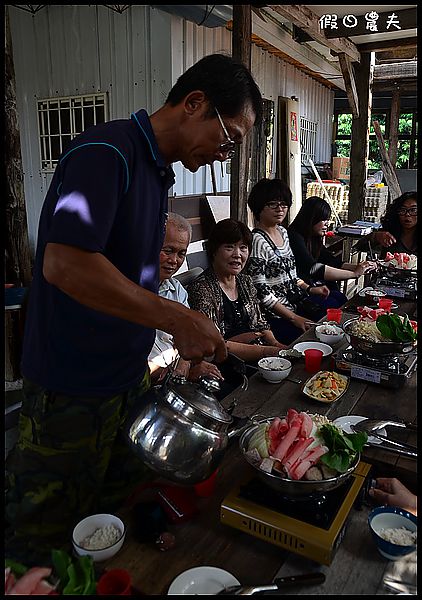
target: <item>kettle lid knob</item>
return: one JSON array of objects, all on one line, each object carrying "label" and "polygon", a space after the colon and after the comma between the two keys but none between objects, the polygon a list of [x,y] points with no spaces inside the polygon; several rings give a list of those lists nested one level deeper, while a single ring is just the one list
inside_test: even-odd
[{"label": "kettle lid knob", "polygon": [[208,376],[202,376],[199,381],[202,387],[208,391],[210,392],[219,391],[220,389],[220,383],[218,379],[213,377]]}]

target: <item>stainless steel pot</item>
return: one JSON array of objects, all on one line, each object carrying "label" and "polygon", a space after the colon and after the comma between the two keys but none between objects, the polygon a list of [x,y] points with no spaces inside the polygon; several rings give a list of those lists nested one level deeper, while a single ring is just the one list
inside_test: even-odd
[{"label": "stainless steel pot", "polygon": [[342,327],[351,346],[356,350],[362,353],[372,356],[407,354],[416,349],[416,341],[412,342],[378,342],[367,340],[357,336],[350,332],[350,329],[353,323],[358,321],[360,317],[354,317],[344,322]]},{"label": "stainless steel pot", "polygon": [[308,496],[323,494],[337,488],[348,480],[356,469],[360,459],[359,453],[353,463],[346,472],[332,478],[318,481],[298,480],[292,480],[278,475],[265,472],[249,460],[246,454],[249,447],[249,442],[259,425],[266,422],[270,424],[273,418],[264,419],[247,428],[242,434],[239,441],[240,449],[245,459],[255,471],[260,479],[267,485],[280,494],[286,497],[294,499],[304,499]]},{"label": "stainless steel pot", "polygon": [[380,261],[379,263],[381,267],[381,271],[395,279],[400,279],[405,280],[417,277],[417,269],[405,269],[393,266],[385,262]]},{"label": "stainless steel pot", "polygon": [[126,428],[127,438],[130,446],[140,459],[159,475],[176,483],[193,484],[206,480],[215,470],[222,460],[230,438],[241,431],[228,431],[233,419],[212,393],[220,386],[215,378],[204,378],[198,383],[192,383],[180,378],[170,378],[165,384],[152,388],[145,396],[146,402],[140,411],[129,416]]}]

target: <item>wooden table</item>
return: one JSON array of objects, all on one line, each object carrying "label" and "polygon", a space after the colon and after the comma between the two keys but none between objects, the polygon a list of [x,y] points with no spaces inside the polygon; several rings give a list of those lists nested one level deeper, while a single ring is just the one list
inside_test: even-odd
[{"label": "wooden table", "polygon": [[[154,543],[138,543],[133,537],[133,515],[128,508],[120,514],[128,525],[127,539],[121,551],[103,566],[126,568],[131,572],[134,586],[147,595],[165,595],[170,584],[177,575],[190,568],[203,565],[219,567],[228,570],[244,584],[270,583],[277,574],[303,573],[314,570],[323,570],[327,577],[325,584],[312,588],[291,588],[288,593],[301,594],[341,593],[348,594],[389,594],[382,584],[383,575],[397,567],[398,563],[389,563],[378,554],[372,541],[366,522],[368,506],[359,511],[352,509],[346,534],[330,567],[323,567],[221,523],[219,514],[222,501],[233,486],[246,476],[250,469],[240,454],[236,440],[232,440],[219,470],[215,492],[210,498],[195,498],[199,513],[188,522],[168,526],[176,538],[176,547],[162,553]],[[232,415],[239,417],[251,416],[257,413],[267,416],[284,415],[289,407],[299,410],[314,411],[334,419],[342,415],[356,414],[372,418],[391,418],[416,422],[416,374],[399,390],[385,388],[363,381],[351,379],[349,388],[341,399],[330,405],[314,402],[302,394],[301,385],[287,380],[279,384],[268,383],[257,374],[251,377],[247,392],[235,391],[222,402],[227,408],[236,397],[239,401]],[[364,452],[363,459],[373,464],[375,475],[393,475],[401,477],[408,486],[416,488],[416,461],[399,457],[392,453],[369,448]],[[292,359],[293,365],[291,376],[303,381],[310,376],[304,369],[304,359]],[[403,560],[411,573],[415,572],[414,555]],[[413,317],[417,307],[412,302],[412,306],[403,304],[400,311],[407,310]],[[302,335],[300,341],[315,339],[313,329]],[[332,368],[332,357],[325,357],[321,368]],[[416,436],[406,431],[406,440],[416,446]],[[350,311],[358,300],[348,303]],[[344,312],[343,321],[352,315]]]}]

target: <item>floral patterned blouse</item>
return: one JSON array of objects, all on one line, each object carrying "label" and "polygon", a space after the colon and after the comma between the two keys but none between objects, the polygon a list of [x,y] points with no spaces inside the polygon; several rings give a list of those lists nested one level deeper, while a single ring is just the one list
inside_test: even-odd
[{"label": "floral patterned blouse", "polygon": [[[207,315],[214,323],[224,338],[226,331],[225,318],[223,304],[223,293],[213,269],[209,267],[187,286],[189,303],[190,307]],[[262,316],[256,291],[251,277],[243,272],[236,276],[236,281],[239,299],[243,304],[247,314],[248,322],[247,324],[249,331],[262,331],[270,329],[269,325]]]}]

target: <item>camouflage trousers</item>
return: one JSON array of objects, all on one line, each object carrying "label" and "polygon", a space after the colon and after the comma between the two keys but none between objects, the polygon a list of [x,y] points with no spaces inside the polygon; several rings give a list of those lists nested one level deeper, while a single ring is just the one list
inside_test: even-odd
[{"label": "camouflage trousers", "polygon": [[38,566],[44,566],[53,548],[65,548],[71,539],[72,529],[81,518],[96,512],[112,512],[118,509],[138,484],[152,478],[153,474],[131,450],[124,439],[123,426],[130,410],[143,403],[142,397],[150,386],[150,375],[148,370],[142,381],[125,393],[105,398],[67,396],[49,391],[24,379],[24,398],[19,419],[19,437],[6,462],[6,556],[29,564],[44,559]]}]

